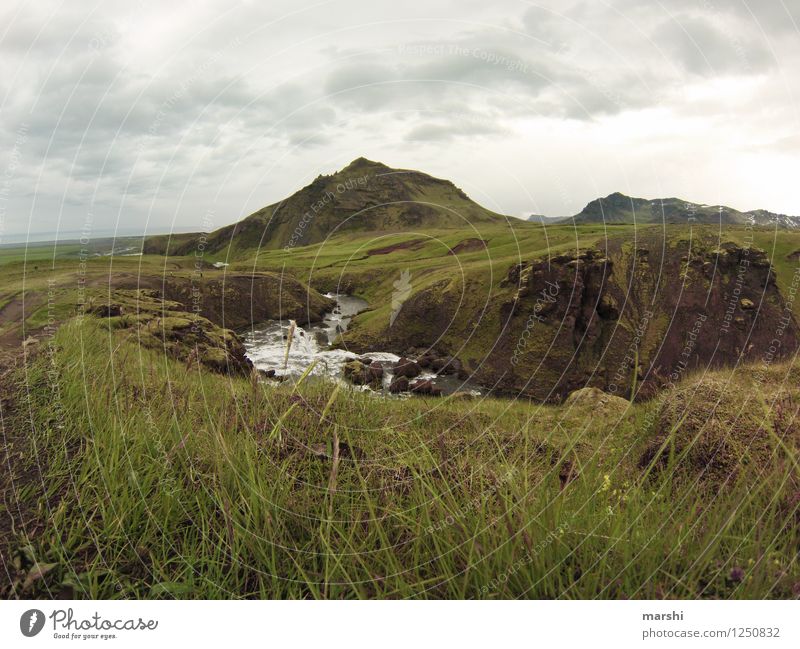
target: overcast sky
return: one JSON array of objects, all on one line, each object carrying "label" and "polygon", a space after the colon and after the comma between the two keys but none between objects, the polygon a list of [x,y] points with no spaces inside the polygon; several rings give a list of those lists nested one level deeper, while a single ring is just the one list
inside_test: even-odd
[{"label": "overcast sky", "polygon": [[480,204],[506,214],[574,215],[591,199],[617,191],[647,198],[675,196],[698,202],[800,214],[800,0],[613,0],[525,2],[518,0],[334,0],[329,2],[224,0],[4,2],[0,25],[0,240],[21,233],[136,231],[220,227],[296,191],[319,174],[337,170],[358,156],[451,179]]}]

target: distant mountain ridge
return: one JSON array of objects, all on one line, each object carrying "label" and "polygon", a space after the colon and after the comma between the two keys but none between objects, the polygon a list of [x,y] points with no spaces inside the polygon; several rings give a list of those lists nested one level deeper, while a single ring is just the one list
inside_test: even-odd
[{"label": "distant mountain ridge", "polygon": [[[319,176],[309,184],[283,200],[263,208],[235,223],[206,234],[196,233],[153,236],[146,239],[143,248],[145,254],[191,255],[199,249],[211,254],[262,249],[292,248],[321,242],[344,232],[369,232],[382,233],[429,229],[462,229],[487,224],[506,222],[510,218],[491,211],[473,201],[451,181],[434,177],[416,170],[398,169],[360,157],[333,174]],[[615,193],[593,200],[574,216],[553,218],[535,214],[526,218],[528,222],[551,224],[562,222],[587,223],[653,224],[657,223],[680,224],[733,224],[800,228],[800,218],[761,210],[742,212],[728,207],[702,205],[674,198],[648,200]]]},{"label": "distant mountain ridge", "polygon": [[762,209],[743,212],[724,206],[712,206],[694,203],[677,198],[647,199],[626,196],[618,191],[605,197],[596,199],[588,203],[581,212],[570,218],[577,223],[603,223],[648,224],[652,223],[687,224],[693,223],[704,224],[729,224],[769,226],[774,225],[785,228],[800,228],[800,217],[775,213]]}]

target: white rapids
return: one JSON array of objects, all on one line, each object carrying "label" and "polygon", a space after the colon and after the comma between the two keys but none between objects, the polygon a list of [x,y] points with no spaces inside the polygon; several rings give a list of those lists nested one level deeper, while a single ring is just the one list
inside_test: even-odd
[{"label": "white rapids", "polygon": [[[365,300],[351,296],[327,293],[326,297],[336,300],[337,304],[334,310],[324,316],[323,322],[309,327],[295,326],[287,361],[286,351],[287,339],[291,326],[289,321],[273,321],[252,329],[242,337],[248,356],[258,370],[274,372],[275,377],[297,377],[303,374],[313,362],[317,361],[309,374],[342,380],[343,366],[352,359],[365,358],[381,363],[384,367],[383,388],[387,391],[393,377],[392,367],[401,357],[391,352],[371,352],[361,355],[342,349],[331,348],[341,333],[345,331],[353,317],[369,305]],[[424,372],[417,378],[424,379],[430,378],[447,392],[466,389],[474,394],[481,394],[452,377],[438,377],[433,373]]]}]

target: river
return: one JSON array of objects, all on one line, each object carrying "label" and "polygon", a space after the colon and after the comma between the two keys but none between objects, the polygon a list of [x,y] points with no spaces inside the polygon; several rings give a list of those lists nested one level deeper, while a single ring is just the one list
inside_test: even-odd
[{"label": "river", "polygon": [[[355,315],[367,308],[368,304],[365,300],[352,296],[331,294],[325,296],[336,300],[336,307],[325,316],[322,322],[309,327],[296,326],[287,361],[286,356],[287,337],[291,326],[290,321],[272,321],[251,329],[243,338],[248,356],[258,370],[274,373],[276,377],[298,377],[316,360],[310,375],[325,376],[342,381],[343,365],[351,360],[364,357],[379,362],[384,368],[383,391],[387,392],[393,377],[392,367],[401,357],[391,352],[374,351],[361,355],[345,350],[332,347],[340,335],[346,330]],[[473,386],[452,376],[439,376],[424,370],[418,379],[430,379],[447,394],[459,391],[467,391],[477,396],[481,392]],[[360,389],[370,389],[363,385]]]}]

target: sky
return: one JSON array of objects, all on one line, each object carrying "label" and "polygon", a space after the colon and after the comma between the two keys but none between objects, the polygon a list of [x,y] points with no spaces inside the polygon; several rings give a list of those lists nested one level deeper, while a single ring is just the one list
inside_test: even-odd
[{"label": "sky", "polygon": [[412,168],[452,180],[476,201],[497,212],[518,216],[537,213],[555,216],[575,214],[590,200],[617,191],[646,198],[677,196],[695,202],[800,215],[800,0],[564,0],[540,2],[509,0],[340,1],[136,0],[4,2],[0,16],[0,242],[22,235],[81,233],[85,236],[213,229],[233,222],[300,189],[322,173],[332,173],[360,155],[399,168]]}]

